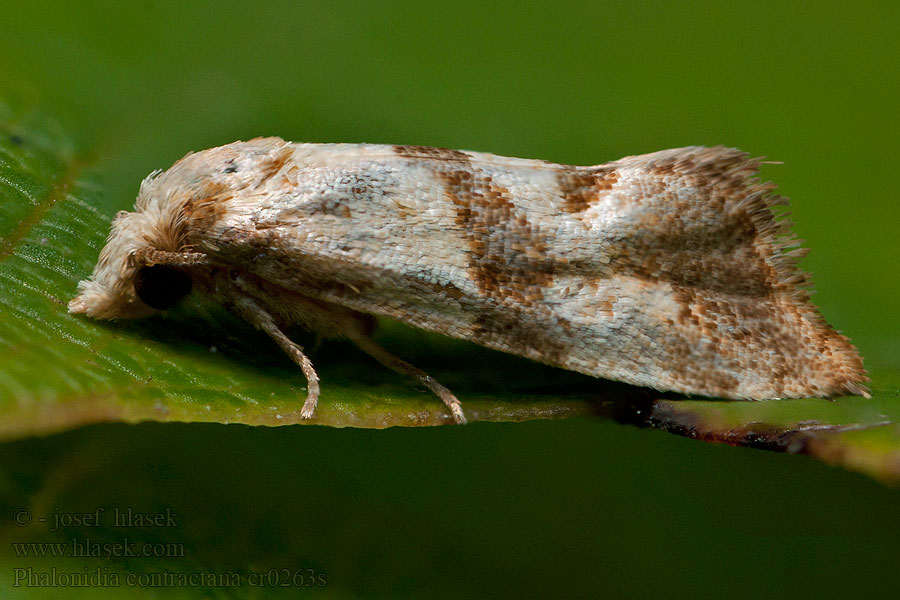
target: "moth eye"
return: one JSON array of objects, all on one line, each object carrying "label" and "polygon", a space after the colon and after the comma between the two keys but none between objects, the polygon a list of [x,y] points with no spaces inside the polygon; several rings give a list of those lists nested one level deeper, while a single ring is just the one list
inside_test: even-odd
[{"label": "moth eye", "polygon": [[154,265],[140,268],[137,273],[134,284],[135,293],[144,303],[153,308],[163,310],[170,308],[191,291],[192,285],[191,277],[183,271],[164,265]]}]

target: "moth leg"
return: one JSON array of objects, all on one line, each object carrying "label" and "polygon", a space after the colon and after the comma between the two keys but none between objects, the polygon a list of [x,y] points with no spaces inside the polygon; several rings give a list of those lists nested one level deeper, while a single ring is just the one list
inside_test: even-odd
[{"label": "moth leg", "polygon": [[347,332],[348,337],[361,349],[389,369],[412,378],[428,388],[441,399],[450,410],[454,421],[458,424],[463,424],[467,422],[460,402],[453,393],[426,373],[409,363],[395,356],[377,344],[368,335]]},{"label": "moth leg", "polygon": [[250,297],[236,294],[232,298],[233,303],[243,317],[257,328],[268,334],[301,369],[307,380],[307,396],[301,411],[301,419],[309,419],[314,415],[319,395],[319,378],[310,360],[303,352],[302,348],[290,340],[278,327],[269,313]]},{"label": "moth leg", "polygon": [[129,260],[135,265],[143,266],[166,265],[179,267],[198,266],[211,264],[209,258],[205,253],[191,252],[173,252],[151,249],[153,248],[142,248],[135,251],[130,255]]},{"label": "moth leg", "polygon": [[[467,423],[459,400],[447,389],[426,373],[382,348],[369,337],[368,318],[362,321],[363,314],[336,306],[329,310],[319,303],[296,296],[293,301],[297,311],[289,315],[288,321],[302,324],[311,330],[331,336],[344,337],[352,341],[361,349],[389,369],[412,378],[428,388],[441,399],[450,410],[455,422],[461,424]],[[310,361],[303,353],[301,348],[295,344],[278,328],[270,314],[251,297],[256,290],[241,276],[231,278],[235,288],[228,295],[235,306],[245,318],[256,327],[264,331],[278,343],[304,371],[309,383],[309,393],[300,416],[309,419],[315,410],[319,390],[318,379]]]}]

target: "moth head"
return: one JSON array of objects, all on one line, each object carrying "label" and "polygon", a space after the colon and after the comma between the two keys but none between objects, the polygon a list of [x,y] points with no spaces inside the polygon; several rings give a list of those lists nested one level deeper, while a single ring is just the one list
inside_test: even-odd
[{"label": "moth head", "polygon": [[134,258],[137,253],[147,250],[178,252],[184,250],[185,227],[188,221],[202,221],[207,213],[214,215],[219,204],[250,189],[265,193],[267,185],[275,185],[275,176],[292,157],[291,145],[278,138],[258,138],[247,142],[239,142],[187,155],[165,172],[155,171],[142,182],[134,212],[120,211],[113,223],[111,232],[90,279],[78,283],[78,294],[69,304],[69,311],[101,319],[130,318],[146,316],[171,307],[191,290],[191,277],[188,271],[163,265],[146,266]]},{"label": "moth head", "polygon": [[188,271],[165,265],[145,265],[135,258],[140,250],[155,250],[164,248],[166,234],[157,213],[140,210],[136,212],[121,211],[114,221],[110,235],[90,278],[78,283],[78,295],[68,304],[69,312],[86,314],[91,317],[101,319],[134,318],[146,316],[172,307],[191,290],[192,280]]}]

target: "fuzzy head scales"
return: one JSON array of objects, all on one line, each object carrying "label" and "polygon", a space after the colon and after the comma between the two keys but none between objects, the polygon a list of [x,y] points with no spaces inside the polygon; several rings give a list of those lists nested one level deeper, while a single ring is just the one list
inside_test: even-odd
[{"label": "fuzzy head scales", "polygon": [[90,278],[79,282],[77,295],[68,305],[69,311],[100,319],[133,318],[147,316],[157,311],[143,302],[135,291],[135,280],[142,265],[135,257],[146,251],[187,252],[192,249],[185,244],[185,207],[220,201],[229,194],[257,185],[261,167],[278,159],[279,153],[287,144],[279,138],[257,138],[252,140],[189,154],[177,162],[168,171],[151,173],[141,184],[134,212],[120,211],[114,219],[109,237]]}]

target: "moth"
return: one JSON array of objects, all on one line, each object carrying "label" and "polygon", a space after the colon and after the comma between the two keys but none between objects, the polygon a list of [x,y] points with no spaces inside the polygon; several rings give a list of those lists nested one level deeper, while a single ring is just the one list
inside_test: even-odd
[{"label": "moth", "polygon": [[384,365],[425,385],[445,403],[456,423],[466,422],[459,399],[432,377],[377,345],[370,337],[375,317],[387,317],[417,327],[588,375],[688,394],[733,399],[755,399],[868,394],[862,359],[849,340],[827,324],[809,298],[809,278],[796,263],[805,254],[785,215],[772,209],[788,202],[756,177],[761,161],[733,148],[688,147],[629,157],[596,166],[578,166],[421,146],[291,143],[269,136],[186,155],[165,172],[155,171],[142,182],[134,212],[119,212],[90,279],[81,282],[68,310],[99,319],[143,317],[170,308],[193,289],[202,289],[271,337],[300,368],[309,383],[301,417],[313,417],[319,395],[319,381],[311,360],[283,331],[290,325],[349,340]]}]

